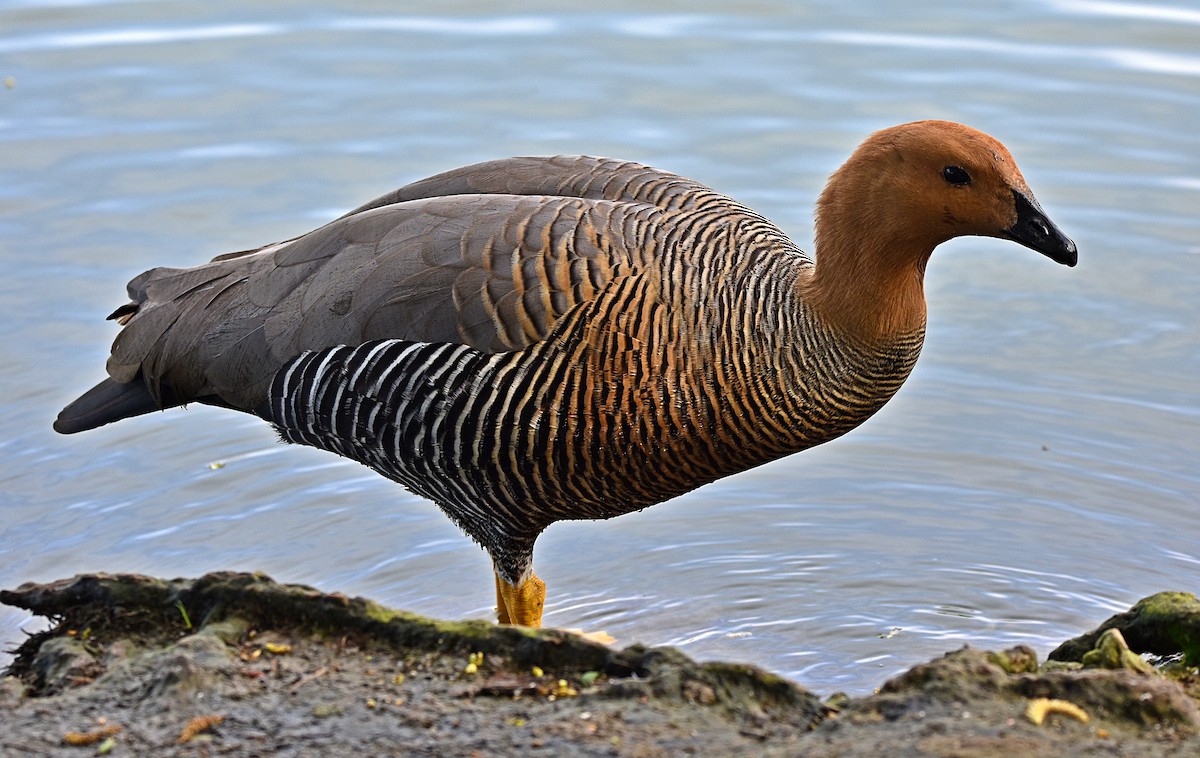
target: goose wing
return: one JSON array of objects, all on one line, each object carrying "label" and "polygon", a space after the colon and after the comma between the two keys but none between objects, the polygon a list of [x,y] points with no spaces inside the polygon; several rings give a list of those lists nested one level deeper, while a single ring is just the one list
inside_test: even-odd
[{"label": "goose wing", "polygon": [[666,210],[691,209],[714,204],[736,205],[733,201],[702,184],[675,174],[634,162],[601,157],[566,155],[549,157],[516,157],[487,161],[458,168],[412,183],[373,200],[348,213],[343,218],[377,207],[426,198],[470,194],[499,194],[568,197],[648,204]]},{"label": "goose wing", "polygon": [[[113,314],[126,322],[107,365],[111,379],[100,386],[104,408],[94,415],[86,396],[67,409],[76,421],[60,421],[61,430],[78,431],[141,412],[197,400],[251,411],[260,406],[271,378],[279,366],[302,351],[385,338],[461,343],[486,352],[518,349],[544,338],[565,311],[589,299],[616,277],[644,266],[655,255],[663,215],[723,203],[742,208],[701,184],[634,163],[582,157],[508,159],[478,164],[422,180],[382,197],[305,236],[255,250],[226,255],[192,269],[153,268],[128,285],[133,302]],[[121,393],[146,395],[133,405]]]}]

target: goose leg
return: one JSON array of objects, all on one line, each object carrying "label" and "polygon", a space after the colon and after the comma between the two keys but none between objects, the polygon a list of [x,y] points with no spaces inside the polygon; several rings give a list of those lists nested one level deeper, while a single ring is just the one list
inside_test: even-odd
[{"label": "goose leg", "polygon": [[528,579],[519,586],[510,585],[496,573],[495,577],[498,615],[498,623],[540,628],[546,591],[544,582],[534,574],[531,573]]}]

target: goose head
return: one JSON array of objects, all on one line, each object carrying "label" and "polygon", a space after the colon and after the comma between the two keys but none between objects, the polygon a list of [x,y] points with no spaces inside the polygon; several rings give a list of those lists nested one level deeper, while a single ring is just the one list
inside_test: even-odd
[{"label": "goose head", "polygon": [[1009,239],[1070,267],[1077,263],[1076,245],[1046,216],[1008,150],[997,139],[970,127],[946,121],[921,121],[884,129],[870,136],[832,177],[818,201],[816,221],[816,262],[812,299],[824,305],[831,317],[861,331],[878,333],[917,328],[924,323],[923,273],[934,248],[953,238],[970,235]]}]

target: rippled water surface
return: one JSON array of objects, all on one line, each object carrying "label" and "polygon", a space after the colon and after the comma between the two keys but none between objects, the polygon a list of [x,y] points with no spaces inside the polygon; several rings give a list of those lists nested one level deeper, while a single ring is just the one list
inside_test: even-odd
[{"label": "rippled water surface", "polygon": [[[115,327],[102,318],[123,301],[123,282],[152,265],[182,266],[304,232],[399,184],[461,164],[505,155],[588,152],[650,162],[706,182],[762,211],[810,249],[812,204],[825,178],[871,130],[928,116],[968,122],[1005,140],[1049,214],[1079,243],[1081,264],[1069,270],[1008,242],[971,238],[944,245],[929,266],[930,334],[916,373],[890,406],[849,437],[619,520],[554,525],[539,541],[538,568],[551,587],[546,623],[608,630],[622,642],[671,643],[698,657],[754,661],[822,691],[867,691],[898,670],[965,643],[990,648],[1025,641],[1041,651],[1155,590],[1200,588],[1200,339],[1197,335],[1200,251],[1200,13],[1191,5],[1110,2],[920,3],[691,3],[615,2],[602,11],[561,11],[552,3],[327,3],[321,11],[265,2],[134,2],[10,0],[0,16],[0,253],[2,257],[0,587],[100,570],[188,576],[219,569],[262,570],[277,579],[370,596],[391,606],[457,619],[491,614],[489,561],[433,507],[358,466],[316,451],[281,447],[263,422],[197,406],[66,438],[49,429],[58,408],[99,379]],[[0,610],[0,642],[9,647],[39,623],[9,608]]]}]

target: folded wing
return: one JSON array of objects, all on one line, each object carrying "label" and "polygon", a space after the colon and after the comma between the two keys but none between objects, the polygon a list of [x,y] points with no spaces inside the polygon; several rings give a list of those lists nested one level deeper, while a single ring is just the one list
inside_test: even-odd
[{"label": "folded wing", "polygon": [[128,287],[133,302],[113,314],[127,324],[116,340],[108,366],[110,378],[65,409],[55,428],[77,432],[150,410],[196,401],[252,411],[261,406],[273,373],[299,352],[386,338],[465,344],[485,352],[520,349],[544,338],[566,311],[591,298],[615,278],[647,266],[657,254],[664,217],[721,205],[745,209],[700,184],[635,163],[571,156],[550,158],[515,158],[478,164],[422,180],[377,199],[307,235],[255,250],[221,256],[209,263],[190,269],[157,268],[136,277]]}]

